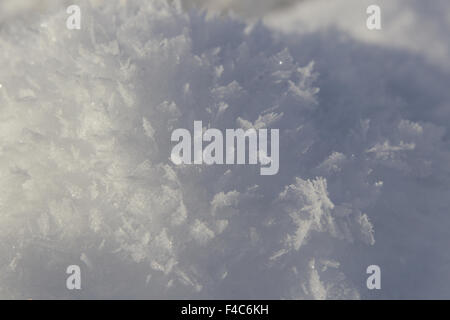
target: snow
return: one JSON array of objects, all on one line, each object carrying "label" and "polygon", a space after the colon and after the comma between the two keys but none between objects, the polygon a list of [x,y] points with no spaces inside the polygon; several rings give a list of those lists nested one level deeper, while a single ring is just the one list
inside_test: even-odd
[{"label": "snow", "polygon": [[[450,193],[450,101],[448,63],[448,2],[438,1],[437,8],[428,10],[420,1],[382,2],[384,35],[368,35],[364,25],[365,10],[355,14],[361,3],[336,1],[326,13],[322,1],[285,1],[287,12],[267,0],[255,12],[239,5],[240,1],[196,2],[193,7],[174,1],[80,1],[83,22],[81,31],[65,29],[66,11],[55,2],[45,0],[38,15],[28,1],[7,1],[1,3],[0,34],[0,298],[70,298],[76,295],[64,288],[64,273],[68,265],[82,265],[82,298],[271,298],[275,299],[442,298],[450,295],[448,240]],[[210,128],[280,128],[280,169],[277,175],[264,178],[253,166],[175,165],[170,161],[170,135],[175,128],[189,128],[195,120]],[[365,268],[372,263],[381,266],[383,289],[377,293],[366,290]],[[197,9],[203,5],[211,11],[207,14]],[[233,16],[216,14],[231,9]]]}]

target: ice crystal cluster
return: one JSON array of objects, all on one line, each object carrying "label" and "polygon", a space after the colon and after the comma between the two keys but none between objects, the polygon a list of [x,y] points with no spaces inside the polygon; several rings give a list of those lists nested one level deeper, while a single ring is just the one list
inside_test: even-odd
[{"label": "ice crystal cluster", "polygon": [[[249,24],[236,17],[209,15],[195,8],[185,9],[178,1],[128,1],[82,2],[82,30],[65,29],[66,11],[55,5],[33,18],[3,20],[0,33],[0,298],[252,298],[317,299],[358,298],[367,294],[365,268],[371,264],[386,265],[386,278],[404,289],[392,289],[400,295],[409,292],[394,271],[415,262],[413,251],[448,265],[448,255],[431,248],[430,236],[442,249],[449,206],[450,150],[446,133],[449,116],[448,74],[437,70],[416,56],[359,42],[334,29],[299,35],[281,33],[260,23]],[[191,128],[194,120],[201,120],[207,128],[280,128],[280,172],[274,176],[260,176],[256,166],[174,165],[170,160],[170,133],[177,128]],[[82,267],[82,290],[72,292],[65,289],[66,267],[75,263]]]}]

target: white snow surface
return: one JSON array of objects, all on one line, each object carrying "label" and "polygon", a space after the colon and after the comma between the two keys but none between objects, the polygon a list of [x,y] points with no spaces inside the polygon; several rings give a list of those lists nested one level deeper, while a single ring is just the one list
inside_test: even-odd
[{"label": "white snow surface", "polygon": [[[323,1],[285,1],[280,9],[273,1],[266,1],[255,14],[241,6],[221,0],[211,6],[196,0],[192,6],[178,1],[76,1],[82,9],[82,30],[66,30],[65,2],[42,1],[32,6],[26,1],[3,1],[0,21],[0,298],[229,298],[314,299],[449,298],[450,160],[449,22],[450,2],[436,1],[431,9],[420,1],[380,1],[385,5],[383,31],[372,35],[365,29],[365,8],[355,1],[336,1],[326,12]],[[177,128],[192,128],[194,120],[201,120],[206,128],[280,128],[280,172],[274,176],[259,176],[259,166],[193,165],[175,166],[170,160],[170,133]],[[82,266],[82,291],[65,289],[66,267],[73,264]],[[373,263],[382,269],[382,291],[366,290],[366,268]]]}]

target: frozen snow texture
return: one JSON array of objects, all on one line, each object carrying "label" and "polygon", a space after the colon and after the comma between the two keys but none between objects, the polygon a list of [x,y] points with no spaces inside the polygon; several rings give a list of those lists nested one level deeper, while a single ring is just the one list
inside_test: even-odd
[{"label": "frozen snow texture", "polygon": [[[411,53],[372,46],[344,37],[340,31],[314,32],[302,35],[280,34],[258,23],[249,29],[245,22],[227,17],[209,17],[196,10],[184,11],[179,2],[151,1],[80,2],[83,12],[82,31],[65,30],[66,12],[56,5],[27,25],[10,18],[0,31],[0,218],[0,298],[25,298],[80,297],[89,298],[351,298],[368,297],[364,278],[367,265],[375,263],[386,266],[385,283],[384,297],[405,297],[412,294],[407,284],[397,279],[404,271],[427,278],[414,284],[426,292],[431,284],[437,285],[428,294],[439,297],[450,293],[450,284],[419,272],[421,266],[433,268],[432,263],[448,264],[446,250],[449,198],[450,150],[448,140],[450,94],[446,88],[450,76]],[[193,121],[202,119],[204,126],[218,128],[280,128],[280,172],[274,177],[261,177],[256,166],[174,166],[170,161],[170,134],[175,127],[192,129]],[[82,293],[70,292],[63,287],[66,267],[72,264],[82,265]],[[428,256],[416,260],[416,252]]]}]

